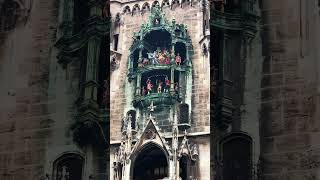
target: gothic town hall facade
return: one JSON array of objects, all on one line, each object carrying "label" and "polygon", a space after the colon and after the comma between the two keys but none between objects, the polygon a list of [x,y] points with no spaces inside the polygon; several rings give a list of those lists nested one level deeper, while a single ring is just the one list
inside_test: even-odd
[{"label": "gothic town hall facade", "polygon": [[210,0],[73,0],[0,0],[0,180],[7,180],[181,180],[320,180],[320,62],[320,0]]},{"label": "gothic town hall facade", "polygon": [[209,19],[209,7],[204,4],[209,2],[187,1],[183,2],[166,0],[164,1],[111,1],[110,7],[112,18],[110,55],[111,65],[110,107],[111,111],[110,118],[110,127],[112,131],[110,139],[110,179],[117,180],[168,179],[172,180],[187,179],[210,179],[210,71],[209,42],[210,38]]}]

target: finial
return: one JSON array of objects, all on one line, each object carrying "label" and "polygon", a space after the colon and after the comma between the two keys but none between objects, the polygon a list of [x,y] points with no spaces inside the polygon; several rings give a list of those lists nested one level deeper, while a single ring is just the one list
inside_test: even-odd
[{"label": "finial", "polygon": [[148,108],[150,112],[154,112],[154,111],[156,107],[156,106],[153,105],[153,100]]},{"label": "finial", "polygon": [[132,117],[132,115],[130,113],[128,116],[128,120],[131,121]]}]

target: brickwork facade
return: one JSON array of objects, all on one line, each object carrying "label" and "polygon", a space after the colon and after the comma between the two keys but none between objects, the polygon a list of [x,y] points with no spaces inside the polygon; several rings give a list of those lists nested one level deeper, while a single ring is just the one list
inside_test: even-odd
[{"label": "brickwork facade", "polygon": [[270,1],[263,1],[261,5],[262,9],[263,24],[263,48],[264,52],[263,71],[263,76],[261,80],[261,113],[260,117],[261,125],[261,150],[263,165],[263,179],[320,179],[319,168],[319,123],[318,119],[319,115],[319,105],[318,94],[319,78],[318,74],[319,70],[319,27],[319,5],[317,1],[297,1],[284,1],[277,3]]}]

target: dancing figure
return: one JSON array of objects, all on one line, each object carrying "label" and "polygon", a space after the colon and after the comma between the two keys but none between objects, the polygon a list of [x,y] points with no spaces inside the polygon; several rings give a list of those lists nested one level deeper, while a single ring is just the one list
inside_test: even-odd
[{"label": "dancing figure", "polygon": [[152,91],[153,85],[150,79],[148,77],[147,83],[146,81],[147,85],[147,89],[149,95]]},{"label": "dancing figure", "polygon": [[178,54],[180,53],[178,53],[175,59],[176,59],[176,65],[181,65],[181,56]]},{"label": "dancing figure", "polygon": [[162,81],[160,80],[159,79],[158,84],[157,92],[160,93],[162,92]]},{"label": "dancing figure", "polygon": [[166,75],[165,82],[165,92],[169,92],[170,86],[170,81]]},{"label": "dancing figure", "polygon": [[158,53],[158,60],[160,64],[164,64],[165,62],[165,58],[164,53],[160,53],[162,52]]},{"label": "dancing figure", "polygon": [[143,65],[148,65],[149,64],[149,60],[146,58],[144,58],[143,61]]},{"label": "dancing figure", "polygon": [[179,85],[177,81],[175,84],[174,82],[174,90],[177,95],[179,90]]},{"label": "dancing figure", "polygon": [[142,88],[142,96],[145,96],[147,94],[147,90],[144,85]]}]

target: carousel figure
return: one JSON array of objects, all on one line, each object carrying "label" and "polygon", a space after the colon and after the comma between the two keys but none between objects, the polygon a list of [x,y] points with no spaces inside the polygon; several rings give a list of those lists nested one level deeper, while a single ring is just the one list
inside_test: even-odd
[{"label": "carousel figure", "polygon": [[174,90],[177,95],[179,90],[179,86],[178,82],[175,82],[174,85]]},{"label": "carousel figure", "polygon": [[176,61],[176,65],[181,65],[181,56],[178,54],[180,53],[178,53],[175,59]]},{"label": "carousel figure", "polygon": [[165,49],[164,48],[163,53],[165,58],[164,63],[164,64],[169,65],[170,63],[170,53]]},{"label": "carousel figure", "polygon": [[63,166],[61,172],[59,172],[60,176],[59,180],[69,180],[69,172],[67,171],[67,167],[65,166]]},{"label": "carousel figure", "polygon": [[143,64],[144,66],[149,64],[149,60],[146,58],[143,59]]},{"label": "carousel figure", "polygon": [[160,64],[164,64],[165,62],[165,58],[166,60],[165,54],[160,51],[158,54],[158,60]]},{"label": "carousel figure", "polygon": [[167,65],[170,65],[171,63],[169,58],[167,57],[165,61],[166,66]]},{"label": "carousel figure", "polygon": [[148,77],[147,83],[146,81],[147,85],[147,90],[148,92],[146,93],[150,94],[152,91],[153,85],[150,79]]},{"label": "carousel figure", "polygon": [[157,64],[158,63],[157,59],[156,55],[157,57],[157,52],[155,51],[152,53],[146,53],[148,54],[148,58],[150,59],[152,64]]},{"label": "carousel figure", "polygon": [[154,21],[155,25],[159,25],[160,23],[159,19],[155,19],[155,23]]},{"label": "carousel figure", "polygon": [[145,96],[147,94],[147,90],[144,85],[142,88],[142,96]]},{"label": "carousel figure", "polygon": [[140,68],[144,67],[144,63],[140,60],[138,62],[138,67]]},{"label": "carousel figure", "polygon": [[162,83],[164,83],[160,80],[159,79],[158,84],[157,92],[160,93],[162,92]]},{"label": "carousel figure", "polygon": [[169,92],[170,86],[170,81],[166,75],[165,80],[165,88],[164,92]]}]

